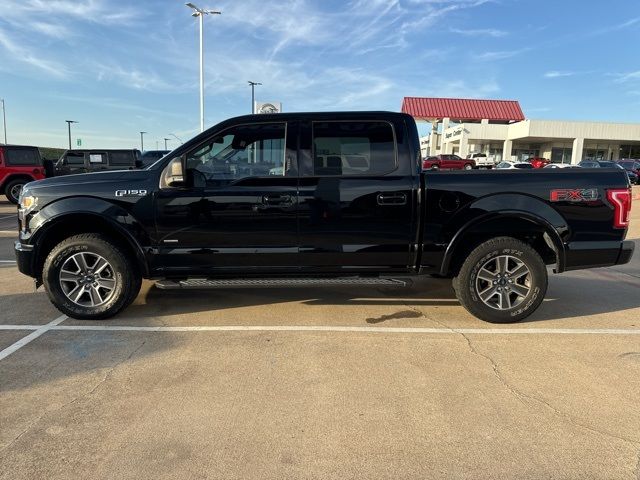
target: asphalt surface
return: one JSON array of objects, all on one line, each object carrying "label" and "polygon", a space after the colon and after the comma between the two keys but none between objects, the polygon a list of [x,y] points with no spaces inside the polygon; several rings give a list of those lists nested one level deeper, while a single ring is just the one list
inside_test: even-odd
[{"label": "asphalt surface", "polygon": [[[335,288],[162,292],[146,281],[136,303],[116,318],[102,322],[66,320],[12,263],[16,209],[0,199],[0,479],[257,478],[395,478],[640,479],[640,254],[629,265],[551,276],[547,300],[527,321],[514,325],[489,325],[472,317],[457,303],[448,281],[426,279],[407,289]],[[636,200],[629,237],[640,244],[640,203]]]}]

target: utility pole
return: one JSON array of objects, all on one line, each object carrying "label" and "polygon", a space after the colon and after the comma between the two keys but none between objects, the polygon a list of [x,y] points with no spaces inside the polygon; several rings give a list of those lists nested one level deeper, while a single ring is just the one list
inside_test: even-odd
[{"label": "utility pole", "polygon": [[192,17],[198,17],[199,21],[199,55],[200,77],[200,131],[204,132],[204,65],[203,42],[203,21],[204,15],[220,15],[221,11],[208,10],[204,10],[189,2],[189,3],[184,4],[193,10]]},{"label": "utility pole", "polygon": [[72,120],[65,120],[68,126],[68,134],[69,150],[73,149],[72,148],[71,137],[71,124],[74,123],[79,123],[79,122]]},{"label": "utility pole", "polygon": [[251,87],[252,97],[252,106],[251,110],[252,114],[255,114],[255,86],[259,86],[263,84],[258,82],[248,81],[248,83]]},{"label": "utility pole", "polygon": [[3,120],[4,138],[4,142],[6,146],[7,143],[7,138],[6,121],[5,102],[5,100],[4,99],[0,99],[2,104]]},{"label": "utility pole", "polygon": [[138,132],[140,133],[141,149],[142,154],[144,151],[144,142],[143,138],[144,134],[148,133],[149,132],[142,131]]},{"label": "utility pole", "polygon": [[168,140],[170,140],[170,139],[165,137],[164,140],[164,149],[167,150],[168,150],[167,145]]}]

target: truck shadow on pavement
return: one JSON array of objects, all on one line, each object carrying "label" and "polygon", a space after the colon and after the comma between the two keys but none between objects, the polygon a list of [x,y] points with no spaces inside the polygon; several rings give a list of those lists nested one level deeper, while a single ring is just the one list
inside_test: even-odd
[{"label": "truck shadow on pavement", "polygon": [[[364,323],[377,324],[396,319],[421,318],[420,310],[432,318],[434,312],[429,312],[429,307],[450,307],[437,310],[439,320],[467,318],[470,323],[485,323],[473,317],[461,307],[452,289],[450,280],[427,279],[421,280],[406,288],[371,288],[363,287],[346,289],[334,288],[291,288],[196,290],[161,290],[153,285],[143,292],[136,303],[116,317],[118,321],[151,319],[169,315],[185,315],[264,306],[269,307],[279,304],[296,303],[306,306],[367,306],[397,306],[400,312],[389,314],[382,312],[378,315],[361,315]],[[612,280],[588,278],[579,276],[570,277],[552,276],[546,300],[537,311],[523,322],[549,321],[583,317],[625,311],[640,307],[640,297],[638,293],[640,282],[619,284]],[[288,321],[287,312],[292,313],[291,308],[283,307],[283,318]],[[351,320],[357,317],[343,311],[342,315]],[[304,308],[297,307],[296,315],[304,315]],[[252,309],[251,317],[256,318],[256,312]],[[331,312],[324,312],[324,315],[336,315]]]}]

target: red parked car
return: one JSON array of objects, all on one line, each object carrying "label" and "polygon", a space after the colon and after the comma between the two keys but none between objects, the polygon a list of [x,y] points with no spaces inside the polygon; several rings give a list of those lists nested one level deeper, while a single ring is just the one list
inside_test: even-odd
[{"label": "red parked car", "polygon": [[475,161],[471,159],[465,159],[453,154],[441,154],[436,156],[431,156],[424,159],[422,165],[422,170],[470,170],[476,167]]},{"label": "red parked car", "polygon": [[534,168],[543,168],[550,163],[550,160],[544,158],[538,157],[529,157],[528,162],[532,164]]},{"label": "red parked car", "polygon": [[17,204],[23,187],[26,183],[45,178],[45,171],[38,147],[7,145],[0,145],[0,193],[4,193],[11,203]]}]

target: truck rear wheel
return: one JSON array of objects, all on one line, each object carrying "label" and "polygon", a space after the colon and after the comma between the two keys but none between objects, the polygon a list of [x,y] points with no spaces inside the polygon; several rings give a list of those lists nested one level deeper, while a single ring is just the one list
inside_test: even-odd
[{"label": "truck rear wheel", "polygon": [[28,183],[28,180],[20,179],[16,179],[8,182],[5,188],[5,194],[7,198],[10,202],[14,204],[18,204],[21,191],[25,184]]},{"label": "truck rear wheel", "polygon": [[72,318],[93,320],[109,318],[128,306],[136,297],[141,287],[141,275],[133,266],[133,261],[129,259],[122,249],[97,234],[82,234],[68,238],[52,249],[45,262],[43,270],[43,282],[51,302],[62,312]]},{"label": "truck rear wheel", "polygon": [[546,267],[540,255],[531,247],[525,243],[510,237],[498,237],[482,243],[469,254],[453,284],[458,299],[469,312],[480,319],[493,323],[510,323],[519,321],[527,317],[537,309],[543,300],[546,293],[548,280]]}]

